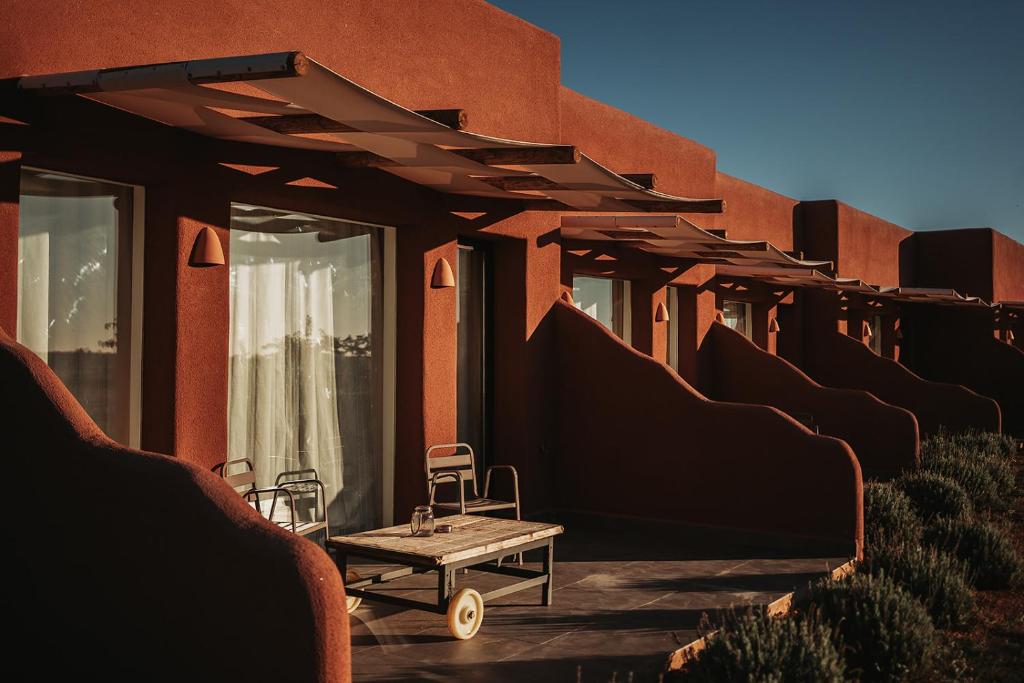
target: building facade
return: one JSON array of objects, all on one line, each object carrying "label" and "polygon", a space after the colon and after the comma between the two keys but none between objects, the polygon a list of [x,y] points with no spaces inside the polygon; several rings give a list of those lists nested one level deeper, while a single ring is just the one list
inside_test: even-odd
[{"label": "building facade", "polygon": [[[1024,247],[994,231],[914,232],[833,201],[790,199],[717,171],[714,151],[561,86],[558,38],[480,1],[314,3],[287,7],[271,1],[59,4],[13,1],[2,12],[24,29],[0,48],[3,141],[0,156],[0,326],[47,362],[105,432],[124,445],[173,456],[207,469],[231,458],[252,458],[263,481],[296,466],[316,467],[330,487],[332,526],[356,531],[402,520],[426,495],[422,455],[429,444],[469,441],[485,463],[517,466],[527,512],[572,509],[740,528],[861,550],[861,473],[890,475],[917,464],[920,435],[944,427],[1023,431],[1019,386],[1024,362],[1018,312],[1024,304]],[[603,184],[578,180],[583,171],[598,173]],[[272,61],[288,73],[258,74]]]}]

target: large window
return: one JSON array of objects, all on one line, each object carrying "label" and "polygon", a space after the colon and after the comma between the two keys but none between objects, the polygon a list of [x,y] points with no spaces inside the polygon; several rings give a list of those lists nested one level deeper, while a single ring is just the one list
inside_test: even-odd
[{"label": "large window", "polygon": [[722,311],[725,323],[729,327],[739,332],[749,339],[752,339],[752,324],[751,303],[732,301],[723,301],[722,307]]},{"label": "large window", "polygon": [[238,204],[232,205],[230,271],[229,457],[253,460],[260,485],[271,484],[280,472],[315,468],[326,486],[331,530],[348,531],[375,528],[387,521],[393,427],[393,307],[385,298],[390,229],[339,220]]},{"label": "large window", "polygon": [[573,276],[573,297],[576,307],[598,321],[627,343],[630,343],[630,307],[629,303],[630,293],[629,282],[621,279],[601,278],[582,276]]},{"label": "large window", "polygon": [[17,339],[45,360],[104,432],[121,443],[138,447],[140,418],[142,225],[141,214],[142,190],[128,185],[26,168],[21,173],[18,266]]}]

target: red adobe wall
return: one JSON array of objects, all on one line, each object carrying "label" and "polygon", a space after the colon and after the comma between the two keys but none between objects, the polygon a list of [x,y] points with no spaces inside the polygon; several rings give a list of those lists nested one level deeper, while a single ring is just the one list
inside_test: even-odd
[{"label": "red adobe wall", "polygon": [[130,450],[108,440],[43,361],[0,331],[0,421],[8,454],[7,479],[18,484],[7,489],[7,503],[20,513],[5,517],[5,584],[18,587],[5,600],[6,616],[19,626],[8,635],[6,666],[52,680],[100,677],[105,680],[306,680],[341,682],[350,680],[349,628],[341,578],[333,562],[318,546],[265,521],[218,477],[208,471],[165,456]]},{"label": "red adobe wall", "polygon": [[803,250],[807,259],[834,260],[839,277],[858,278],[873,284],[891,286],[912,283],[914,258],[911,238],[914,233],[899,226],[835,200],[800,202],[798,209],[797,232],[797,248]]},{"label": "red adobe wall", "polygon": [[[670,194],[693,197],[714,197],[716,190],[716,155],[712,149],[665,130],[625,112],[562,87],[560,91],[561,123],[561,143],[574,144],[599,163],[618,173],[638,173],[653,172],[657,174],[657,190]],[[710,225],[713,216],[705,214],[692,217],[703,225]]]},{"label": "red adobe wall", "polygon": [[700,395],[667,366],[629,348],[592,319],[562,301],[551,309],[558,332],[559,441],[558,460],[559,503],[563,508],[671,520],[800,536],[852,553],[861,551],[863,532],[861,470],[853,451],[841,440],[814,435],[787,416],[769,407],[712,402]]},{"label": "red adobe wall", "polygon": [[916,265],[915,286],[951,288],[961,293],[980,297],[987,301],[1024,301],[1024,245],[990,228],[969,228],[953,230],[919,231],[914,236]]},{"label": "red adobe wall", "polygon": [[827,386],[868,390],[883,401],[910,410],[917,418],[921,433],[933,434],[942,426],[952,430],[973,428],[999,432],[1001,424],[999,406],[992,400],[962,386],[925,380],[893,360],[879,356],[861,342],[839,332],[822,330],[816,333],[814,341],[805,345],[804,367],[810,376]]},{"label": "red adobe wall", "polygon": [[837,201],[839,221],[839,234],[837,271],[839,276],[858,278],[870,283],[886,286],[895,286],[901,283],[901,278],[910,277],[913,260],[908,239],[913,235],[912,231]]},{"label": "red adobe wall", "polygon": [[991,302],[993,295],[993,231],[987,228],[951,230],[919,231],[914,234],[915,271],[914,286],[954,289],[960,293],[980,297]]},{"label": "red adobe wall", "polygon": [[480,0],[434,0],[426,2],[367,0],[288,2],[281,0],[159,0],[94,0],[78,3],[26,0],[6,0],[0,4],[0,24],[19,27],[0,43],[0,77],[58,72],[281,51],[298,50],[352,80],[411,109],[457,107],[468,109],[471,129],[505,137],[548,142],[557,142],[560,65],[559,38]]},{"label": "red adobe wall", "polygon": [[722,324],[716,322],[705,340],[714,360],[714,400],[770,405],[791,414],[802,413],[812,416],[821,433],[843,439],[853,448],[864,472],[890,476],[919,466],[919,438],[917,421],[912,413],[904,409],[884,403],[866,391],[823,387],[787,361],[762,350],[742,335]]},{"label": "red adobe wall", "polygon": [[792,250],[794,242],[794,214],[798,201],[743,180],[718,172],[716,176],[717,196],[724,198],[728,211],[716,220],[716,227],[727,229],[727,238],[739,240],[766,240],[782,250]]},{"label": "red adobe wall", "polygon": [[911,323],[910,338],[913,345],[909,357],[913,370],[925,377],[935,380],[960,383],[981,394],[995,400],[1002,410],[1002,425],[1005,432],[1024,437],[1024,403],[1022,391],[1024,384],[1024,351],[992,337],[992,312],[987,309],[914,305],[910,314]]},{"label": "red adobe wall", "polygon": [[993,230],[992,257],[993,265],[992,282],[993,291],[992,300],[999,301],[1024,301],[1024,244]]}]

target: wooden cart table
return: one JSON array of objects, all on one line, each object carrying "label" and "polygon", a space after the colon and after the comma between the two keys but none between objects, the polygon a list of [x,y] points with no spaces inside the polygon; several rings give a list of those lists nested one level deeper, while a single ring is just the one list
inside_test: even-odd
[{"label": "wooden cart table", "polygon": [[[535,586],[543,586],[542,605],[551,605],[553,588],[552,579],[554,537],[563,532],[561,525],[495,518],[473,515],[457,515],[440,518],[438,522],[454,526],[451,533],[436,533],[432,536],[413,536],[408,525],[397,526],[330,538],[326,543],[343,577],[348,577],[348,556],[357,556],[402,567],[379,574],[345,581],[352,612],[363,598],[447,615],[449,629],[455,638],[466,639],[474,637],[482,622],[484,603]],[[368,590],[369,586],[388,582],[411,574],[437,571],[437,604]],[[524,580],[481,594],[470,587],[455,591],[455,572],[468,566],[482,571],[517,577]],[[539,548],[546,548],[541,571],[500,563],[500,558]]]}]

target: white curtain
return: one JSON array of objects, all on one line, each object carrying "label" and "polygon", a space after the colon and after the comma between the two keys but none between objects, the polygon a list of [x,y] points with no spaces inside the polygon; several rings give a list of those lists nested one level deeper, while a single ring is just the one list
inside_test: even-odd
[{"label": "white curtain", "polygon": [[232,243],[229,414],[229,450],[231,459],[247,458],[253,461],[260,486],[270,486],[278,473],[315,467],[327,490],[327,499],[333,507],[344,485],[343,454],[340,431],[335,368],[333,290],[331,264],[301,255],[303,248],[315,246],[315,235],[283,235],[290,248],[278,257],[245,256],[247,244],[282,241],[277,236],[260,233],[245,233]]},{"label": "white curtain", "polygon": [[230,257],[231,305],[229,388],[229,458],[253,460],[260,486],[271,485],[280,472],[314,468],[325,485],[332,532],[364,530],[381,525],[382,411],[382,336],[380,329],[382,283],[380,267],[381,234],[375,229],[345,222],[236,204],[233,208]]}]

